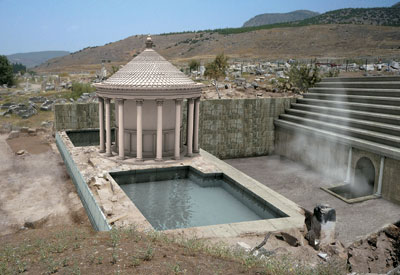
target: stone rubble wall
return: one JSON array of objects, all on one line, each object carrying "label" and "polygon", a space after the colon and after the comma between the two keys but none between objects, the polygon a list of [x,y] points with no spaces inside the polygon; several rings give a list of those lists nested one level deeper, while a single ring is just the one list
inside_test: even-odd
[{"label": "stone rubble wall", "polygon": [[[57,131],[66,130],[94,129],[99,129],[99,112],[98,103],[76,103],[74,104],[57,104],[54,106],[55,118],[55,128]],[[114,114],[115,110],[114,103],[111,103],[110,107],[111,115],[111,119],[112,127],[114,127]]]},{"label": "stone rubble wall", "polygon": [[[201,148],[222,159],[258,156],[271,154],[274,150],[275,128],[272,120],[284,112],[285,108],[289,108],[291,103],[295,101],[295,98],[256,98],[254,99],[235,99],[209,100],[201,101],[200,108],[199,142]],[[65,130],[91,129],[99,127],[98,118],[98,103],[87,103],[85,104],[73,104],[55,105],[55,127],[56,131]],[[186,133],[187,111],[187,105],[185,101],[183,104],[182,115],[183,132]],[[112,120],[114,122],[114,105],[112,104],[111,108]],[[183,134],[184,142],[186,142],[186,134]]]}]

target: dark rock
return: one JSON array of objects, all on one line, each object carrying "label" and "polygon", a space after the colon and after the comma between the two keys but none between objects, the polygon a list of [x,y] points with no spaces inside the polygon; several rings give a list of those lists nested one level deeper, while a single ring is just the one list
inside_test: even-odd
[{"label": "dark rock", "polygon": [[46,216],[39,219],[35,220],[33,220],[29,221],[29,220],[24,223],[24,227],[32,229],[37,229],[42,228],[44,224],[48,221],[50,216]]},{"label": "dark rock", "polygon": [[51,111],[52,109],[52,107],[54,103],[55,102],[51,100],[47,100],[41,105],[40,109],[44,111]]},{"label": "dark rock", "polygon": [[40,96],[36,96],[38,97],[33,97],[29,98],[30,101],[36,103],[43,103],[47,100],[46,97]]},{"label": "dark rock", "polygon": [[395,239],[400,239],[400,228],[394,225],[390,225],[383,230],[388,237],[397,240]]},{"label": "dark rock", "polygon": [[290,245],[296,247],[300,245],[300,243],[298,239],[290,234],[289,234],[285,232],[281,232],[281,234],[283,238],[283,240],[289,244]]}]

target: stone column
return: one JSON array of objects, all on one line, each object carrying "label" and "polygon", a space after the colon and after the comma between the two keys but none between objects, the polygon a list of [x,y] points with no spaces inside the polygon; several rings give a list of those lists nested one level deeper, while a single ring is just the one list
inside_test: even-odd
[{"label": "stone column", "polygon": [[175,145],[174,150],[175,148],[174,154],[174,158],[175,160],[179,160],[180,158],[180,137],[181,117],[181,113],[182,99],[176,99],[175,102],[175,112],[176,110],[175,119]]},{"label": "stone column", "polygon": [[105,145],[104,126],[104,99],[100,97],[98,98],[99,108],[99,130],[100,148],[100,153],[104,153],[105,151]]},{"label": "stone column", "polygon": [[119,99],[118,102],[118,141],[119,159],[123,160],[125,157],[125,149],[124,144],[125,146],[124,137],[124,99]]},{"label": "stone column", "polygon": [[143,153],[142,144],[143,133],[142,130],[142,112],[143,100],[136,100],[137,118],[137,133],[136,131],[137,137],[137,144],[136,149],[137,153],[136,160],[138,161],[142,161],[143,159],[142,151]]},{"label": "stone column", "polygon": [[199,153],[199,116],[200,102],[200,98],[196,98],[195,100],[194,111],[194,131],[193,152],[195,153]]},{"label": "stone column", "polygon": [[193,99],[189,99],[188,102],[189,115],[188,116],[188,125],[187,144],[187,156],[191,157],[193,154],[193,129],[194,111],[194,101]]},{"label": "stone column", "polygon": [[156,155],[156,161],[162,161],[162,157],[163,145],[162,143],[163,139],[162,123],[163,124],[162,118],[163,102],[162,100],[157,100],[157,136]]},{"label": "stone column", "polygon": [[110,100],[111,99],[107,98],[105,100],[105,105],[106,131],[106,156],[112,156],[111,149],[111,121],[110,104]]}]

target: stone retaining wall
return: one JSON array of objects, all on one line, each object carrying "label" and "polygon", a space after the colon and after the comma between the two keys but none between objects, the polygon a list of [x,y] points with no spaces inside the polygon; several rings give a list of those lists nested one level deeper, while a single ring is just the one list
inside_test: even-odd
[{"label": "stone retaining wall", "polygon": [[[201,148],[222,159],[267,155],[273,152],[274,148],[274,138],[275,134],[273,119],[277,117],[296,100],[293,98],[262,98],[258,99],[232,99],[210,100],[201,101],[200,108],[200,117],[199,142]],[[87,103],[85,104],[73,104],[55,105],[55,126],[56,130],[72,130],[98,128],[98,103]],[[185,103],[183,105],[183,118],[184,132],[186,132],[187,108]],[[114,105],[111,106],[112,120],[114,122]]]}]

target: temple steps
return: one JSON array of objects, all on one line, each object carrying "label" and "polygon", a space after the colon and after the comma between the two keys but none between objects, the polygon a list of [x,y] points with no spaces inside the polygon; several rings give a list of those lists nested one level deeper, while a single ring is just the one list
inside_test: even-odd
[{"label": "temple steps", "polygon": [[389,97],[400,97],[400,89],[380,89],[358,88],[334,88],[320,87],[318,88],[310,88],[308,94],[325,94],[338,95],[361,96],[368,96]]},{"label": "temple steps", "polygon": [[400,76],[365,76],[363,77],[337,77],[325,78],[321,80],[321,83],[330,82],[341,82],[339,83],[348,82],[386,82],[391,81],[389,82],[396,81],[400,81]]},{"label": "temple steps", "polygon": [[379,152],[382,148],[389,154],[394,154],[400,159],[400,77],[396,76],[385,77],[343,78],[334,78],[324,79],[295,103],[291,104],[291,108],[286,110],[285,114],[280,115],[275,121],[275,126],[298,131],[312,133],[317,133],[323,136],[339,138],[342,142],[351,144],[356,143],[359,148],[361,144],[370,150]]}]

